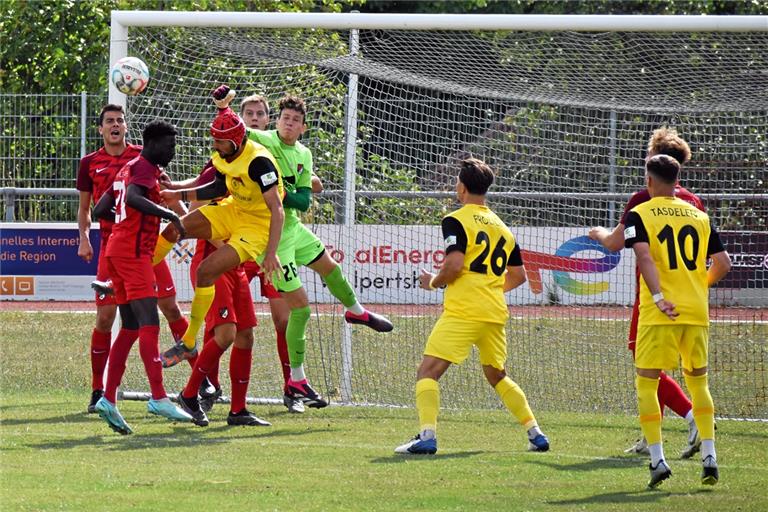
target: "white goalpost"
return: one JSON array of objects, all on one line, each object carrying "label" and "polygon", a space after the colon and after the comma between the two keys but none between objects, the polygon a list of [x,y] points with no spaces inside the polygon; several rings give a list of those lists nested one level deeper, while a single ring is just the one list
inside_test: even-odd
[{"label": "white goalpost", "polygon": [[[492,164],[498,176],[489,196],[493,207],[511,227],[523,250],[529,283],[507,295],[513,316],[508,325],[509,374],[522,385],[536,410],[634,412],[631,357],[625,347],[634,286],[632,254],[607,252],[585,237],[591,225],[616,226],[629,195],[642,187],[644,153],[651,131],[665,124],[675,128],[690,144],[694,154],[681,179],[685,187],[702,197],[734,260],[734,271],[712,293],[711,378],[713,396],[723,417],[767,418],[768,349],[768,86],[768,16],[446,15],[112,11],[110,63],[128,55],[139,57],[150,66],[150,86],[138,97],[126,97],[110,84],[109,101],[127,106],[131,139],[139,140],[142,125],[157,116],[175,123],[181,131],[176,157],[169,170],[174,179],[195,176],[210,154],[209,124],[215,114],[209,92],[222,82],[239,91],[235,103],[254,92],[266,96],[274,110],[277,100],[288,91],[306,99],[309,111],[303,143],[313,151],[316,173],[326,186],[304,219],[338,261],[362,303],[390,315],[396,330],[383,336],[345,325],[340,308],[312,272],[301,273],[313,306],[307,349],[307,375],[320,392],[337,402],[353,404],[411,405],[414,374],[427,336],[440,311],[441,295],[417,290],[419,268],[437,268],[441,262],[440,218],[455,207],[452,194],[457,162],[470,155]],[[272,403],[281,393],[281,377],[271,322],[265,313],[256,332],[251,388],[254,403]],[[448,408],[498,407],[493,391],[483,383],[475,356],[443,378],[443,403]],[[181,243],[170,257],[182,301],[190,297],[188,265],[192,243]],[[129,364],[124,389],[138,390],[146,387],[140,365]],[[170,390],[180,389],[189,371],[182,365],[164,373]]]}]

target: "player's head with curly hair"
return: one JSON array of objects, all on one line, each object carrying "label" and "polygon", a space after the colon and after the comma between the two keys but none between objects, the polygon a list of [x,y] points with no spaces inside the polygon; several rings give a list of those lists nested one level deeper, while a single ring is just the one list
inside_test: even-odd
[{"label": "player's head with curly hair", "polygon": [[650,158],[656,155],[666,155],[671,157],[678,161],[680,165],[687,163],[691,157],[691,150],[687,142],[681,138],[675,129],[664,126],[653,131],[647,147],[647,156]]},{"label": "player's head with curly hair", "polygon": [[468,193],[475,195],[485,195],[492,184],[494,180],[494,172],[488,164],[476,158],[468,158],[461,161],[460,169],[458,179],[460,184],[464,186]]},{"label": "player's head with curly hair", "polygon": [[178,130],[173,124],[164,120],[156,119],[146,124],[142,133],[143,143],[142,155],[151,162],[161,167],[168,165],[175,155],[176,137]]},{"label": "player's head with curly hair", "polygon": [[293,145],[304,133],[306,129],[306,121],[307,109],[304,100],[294,95],[286,94],[278,103],[278,116],[276,125],[279,137],[286,144]]}]

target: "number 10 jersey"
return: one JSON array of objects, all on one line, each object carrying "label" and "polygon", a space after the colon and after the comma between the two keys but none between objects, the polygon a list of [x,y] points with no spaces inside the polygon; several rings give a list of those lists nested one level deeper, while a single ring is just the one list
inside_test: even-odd
[{"label": "number 10 jersey", "polygon": [[658,271],[661,289],[665,299],[675,304],[679,316],[673,321],[656,307],[645,280],[641,277],[640,284],[640,302],[639,325],[709,325],[707,270],[706,263],[708,256],[724,250],[717,231],[711,224],[707,214],[679,198],[668,196],[658,196],[633,208],[628,215],[624,235],[626,248],[630,248],[637,243],[644,242],[648,244],[651,256]]}]

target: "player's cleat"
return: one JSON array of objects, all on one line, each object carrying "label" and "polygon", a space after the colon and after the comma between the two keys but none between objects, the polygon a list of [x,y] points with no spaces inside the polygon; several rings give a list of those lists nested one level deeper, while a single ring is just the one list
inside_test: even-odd
[{"label": "player's cleat", "polygon": [[395,453],[402,454],[409,454],[420,455],[435,454],[437,450],[437,445],[436,436],[430,439],[422,440],[419,433],[416,436],[407,442],[395,448]]},{"label": "player's cleat", "polygon": [[661,459],[655,468],[649,463],[650,479],[648,483],[648,488],[655,488],[659,485],[665,480],[669,478],[672,474],[671,470],[665,461]]},{"label": "player's cleat", "polygon": [[633,454],[650,455],[646,439],[643,437],[636,441],[634,445],[625,450],[624,449],[624,453]]},{"label": "player's cleat", "polygon": [[299,399],[307,406],[311,408],[325,408],[329,403],[321,397],[308,383],[306,379],[299,382],[294,381],[289,379],[286,385],[285,394],[295,399]]},{"label": "player's cleat", "polygon": [[681,459],[689,459],[695,454],[700,451],[701,441],[699,434],[698,429],[694,421],[689,426],[689,433],[686,447],[681,453]]},{"label": "player's cleat", "polygon": [[197,348],[188,349],[183,342],[177,342],[174,346],[164,352],[161,356],[162,364],[163,368],[170,368],[183,361],[194,358],[198,353]]},{"label": "player's cleat", "polygon": [[101,295],[106,296],[114,295],[114,289],[111,280],[101,281],[95,280],[91,282],[91,288]]},{"label": "player's cleat", "polygon": [[114,431],[122,435],[127,435],[133,432],[129,425],[127,424],[115,405],[104,397],[101,397],[97,402],[95,406],[95,410],[103,420],[105,420],[110,428]]},{"label": "player's cleat", "polygon": [[271,423],[258,417],[244,408],[237,413],[230,412],[227,418],[227,424],[233,426],[271,426]]},{"label": "player's cleat", "polygon": [[200,398],[199,402],[202,410],[207,413],[210,411],[218,399],[222,396],[222,392],[221,388],[217,388],[212,386],[204,390],[201,383],[201,386],[199,392]]},{"label": "player's cleat", "polygon": [[549,450],[550,446],[548,439],[544,434],[537,434],[533,439],[529,439],[528,451],[545,452]]},{"label": "player's cleat", "polygon": [[164,417],[172,421],[187,422],[193,422],[193,417],[175,405],[166,397],[158,400],[150,399],[147,405],[147,409],[149,413]]},{"label": "player's cleat", "polygon": [[702,484],[707,485],[714,485],[718,482],[719,478],[719,473],[717,464],[715,459],[710,455],[703,460],[702,465],[702,473],[701,480]]},{"label": "player's cleat", "polygon": [[393,330],[393,324],[384,316],[366,310],[362,315],[356,315],[349,311],[345,312],[345,322],[352,324],[360,324],[365,325],[378,332],[389,332]]},{"label": "player's cleat", "polygon": [[182,410],[192,417],[192,423],[198,426],[205,427],[209,425],[209,421],[205,412],[201,408],[201,406],[196,396],[195,397],[187,398],[183,396],[182,391],[178,395],[177,400]]},{"label": "player's cleat", "polygon": [[97,402],[103,397],[104,393],[102,389],[96,389],[98,390],[93,390],[89,404],[87,407],[87,412],[90,414],[97,412],[95,407]]},{"label": "player's cleat", "polygon": [[283,403],[286,407],[290,413],[305,413],[305,408],[304,404],[301,399],[296,397],[291,394],[285,393],[283,396]]}]

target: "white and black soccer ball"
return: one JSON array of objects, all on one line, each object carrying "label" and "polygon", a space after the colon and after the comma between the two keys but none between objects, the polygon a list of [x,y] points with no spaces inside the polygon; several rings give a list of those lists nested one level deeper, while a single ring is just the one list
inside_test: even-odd
[{"label": "white and black soccer ball", "polygon": [[115,87],[121,92],[131,96],[137,95],[146,89],[149,82],[149,71],[147,65],[140,59],[136,57],[123,57],[116,62],[112,67],[110,71],[110,78]]}]

